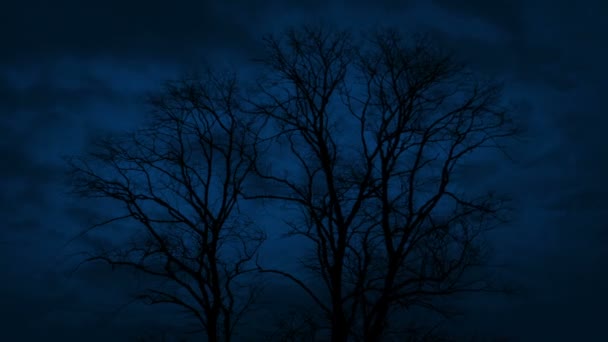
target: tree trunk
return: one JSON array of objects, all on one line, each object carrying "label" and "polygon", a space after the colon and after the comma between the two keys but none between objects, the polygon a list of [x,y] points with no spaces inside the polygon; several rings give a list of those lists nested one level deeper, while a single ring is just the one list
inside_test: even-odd
[{"label": "tree trunk", "polygon": [[349,330],[347,324],[346,319],[342,310],[340,306],[341,309],[335,308],[331,319],[331,342],[344,342],[348,341]]},{"label": "tree trunk", "polygon": [[385,300],[383,300],[378,306],[377,312],[371,322],[368,322],[367,326],[364,332],[364,341],[369,342],[375,342],[380,341],[384,333],[386,328],[388,315],[388,311],[389,307]]},{"label": "tree trunk", "polygon": [[211,316],[208,320],[208,323],[206,331],[207,337],[207,341],[210,342],[219,342],[219,339],[217,325],[217,318],[211,318]]}]

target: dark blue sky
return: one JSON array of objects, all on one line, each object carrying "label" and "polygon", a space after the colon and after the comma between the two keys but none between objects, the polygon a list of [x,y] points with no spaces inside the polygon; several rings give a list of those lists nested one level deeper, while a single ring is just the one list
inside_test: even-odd
[{"label": "dark blue sky", "polygon": [[[93,215],[93,209],[66,196],[61,183],[63,168],[62,155],[80,153],[88,140],[97,134],[135,127],[142,117],[141,99],[145,92],[158,88],[160,82],[199,65],[204,60],[236,65],[256,55],[262,35],[295,24],[322,21],[358,29],[381,24],[411,31],[427,31],[469,61],[478,71],[506,80],[505,97],[519,106],[518,116],[529,129],[523,141],[512,148],[516,162],[500,163],[489,158],[473,167],[468,175],[482,186],[490,185],[513,194],[518,210],[512,223],[492,235],[497,261],[507,265],[499,275],[522,288],[521,296],[510,298],[479,298],[467,304],[467,315],[456,323],[465,331],[485,335],[508,335],[520,340],[602,340],[608,338],[604,327],[608,296],[608,249],[607,198],[608,152],[605,92],[608,88],[607,1],[487,1],[475,0],[277,1],[24,1],[3,4],[0,14],[0,154],[0,271],[0,340],[31,341],[43,338],[71,341],[112,339],[119,342],[151,328],[170,330],[176,323],[162,314],[162,308],[152,309],[134,305],[117,312],[128,300],[127,293],[137,286],[127,274],[111,274],[104,265],[91,265],[78,272],[70,273],[79,257],[69,255],[99,243],[94,237],[65,244],[83,228],[77,224]],[[275,242],[268,249],[280,254],[289,248]]]}]

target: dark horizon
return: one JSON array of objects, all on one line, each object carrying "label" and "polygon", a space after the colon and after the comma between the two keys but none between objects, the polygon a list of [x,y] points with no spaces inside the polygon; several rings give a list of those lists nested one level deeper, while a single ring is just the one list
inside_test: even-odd
[{"label": "dark horizon", "polygon": [[[608,89],[604,18],[608,13],[608,4],[594,0],[583,6],[564,1],[461,1],[377,1],[373,2],[269,1],[238,1],[228,3],[194,2],[105,2],[91,5],[73,1],[13,3],[4,7],[1,24],[5,53],[0,55],[0,148],[3,154],[0,206],[4,219],[0,225],[0,262],[4,269],[0,292],[3,303],[0,339],[9,341],[60,340],[120,341],[153,334],[181,335],[181,314],[164,306],[146,306],[132,301],[130,296],[146,281],[126,271],[113,271],[104,263],[88,263],[75,270],[86,251],[121,237],[120,227],[104,228],[106,233],[77,237],[86,226],[115,205],[103,201],[84,202],[66,193],[64,155],[82,155],[89,143],[103,134],[134,130],[143,123],[148,111],[143,102],[146,94],[160,90],[164,82],[206,65],[220,69],[232,68],[247,76],[252,69],[251,59],[260,55],[264,34],[280,34],[286,27],[321,23],[361,32],[374,27],[393,27],[406,33],[424,32],[483,76],[504,81],[504,99],[518,109],[512,113],[526,128],[525,136],[508,146],[513,162],[496,155],[484,155],[462,174],[464,182],[510,195],[514,209],[510,222],[489,234],[495,278],[518,290],[516,295],[476,294],[455,299],[463,313],[444,326],[459,340],[468,335],[485,339],[508,337],[515,341],[554,340],[601,340],[606,337],[601,311],[608,304],[605,244],[608,238],[603,217],[608,187],[603,180],[608,169],[602,131],[607,121],[601,91]],[[297,240],[281,240],[277,231],[264,246],[266,260],[299,256]],[[286,298],[305,296],[295,287],[271,286],[263,300],[279,305]],[[265,322],[274,314],[261,310],[258,316],[249,316],[247,329],[256,330],[256,319]],[[269,212],[259,223],[273,225],[277,222]]]}]

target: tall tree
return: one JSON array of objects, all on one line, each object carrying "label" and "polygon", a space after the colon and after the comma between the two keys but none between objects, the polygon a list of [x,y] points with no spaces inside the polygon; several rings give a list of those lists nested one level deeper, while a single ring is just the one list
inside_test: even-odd
[{"label": "tall tree", "polygon": [[479,239],[482,232],[502,221],[503,202],[491,193],[480,194],[464,192],[452,179],[458,168],[476,151],[486,148],[501,148],[501,139],[513,136],[518,132],[501,101],[501,87],[496,83],[482,81],[423,36],[406,40],[394,30],[377,31],[357,41],[349,32],[332,31],[322,27],[307,27],[287,31],[285,36],[266,38],[266,55],[261,59],[266,77],[260,83],[261,98],[256,101],[256,113],[275,124],[278,133],[272,141],[282,147],[284,167],[256,162],[256,175],[273,189],[262,193],[249,193],[248,198],[268,198],[293,205],[303,213],[299,220],[290,220],[290,233],[305,237],[314,247],[314,253],[305,265],[319,275],[324,291],[290,273],[275,269],[260,269],[287,277],[305,290],[328,318],[332,342],[352,340],[379,341],[386,332],[391,312],[416,306],[436,309],[432,299],[464,291],[477,291],[488,287],[483,278],[473,278],[468,271],[484,262]]},{"label": "tall tree", "polygon": [[[265,74],[254,94],[242,94],[235,77],[213,75],[169,83],[162,95],[150,99],[155,112],[148,125],[137,132],[100,140],[86,156],[70,159],[73,191],[82,196],[109,199],[123,204],[124,212],[93,227],[104,226],[125,219],[135,223],[132,243],[95,253],[87,260],[103,260],[114,266],[129,267],[163,280],[140,296],[152,303],[172,303],[185,309],[197,318],[209,341],[229,341],[239,319],[251,303],[256,292],[249,280],[256,272],[281,274],[301,287],[326,316],[332,342],[352,340],[378,341],[386,336],[393,312],[419,306],[439,311],[434,298],[489,288],[486,279],[472,272],[485,261],[480,239],[485,231],[502,222],[504,202],[492,193],[480,193],[464,189],[454,180],[459,168],[481,149],[502,149],[502,141],[517,134],[517,128],[509,118],[498,83],[480,80],[464,66],[422,37],[406,40],[394,30],[381,30],[357,40],[348,32],[328,30],[322,27],[306,27],[265,39],[266,55],[261,58]],[[239,208],[240,199],[273,199],[277,205],[293,205],[302,215],[285,217],[290,233],[305,238],[313,248],[304,265],[317,274],[319,282],[306,282],[297,274],[253,264],[265,236]]]},{"label": "tall tree", "polygon": [[179,306],[195,317],[210,341],[230,341],[237,323],[254,298],[256,291],[248,276],[254,268],[250,267],[265,236],[239,208],[239,199],[242,187],[251,173],[255,159],[256,125],[246,117],[242,109],[241,93],[235,76],[209,72],[198,77],[168,83],[163,92],[150,98],[152,116],[145,127],[133,133],[109,137],[96,141],[95,145],[85,156],[69,159],[73,192],[83,197],[108,199],[122,204],[124,211],[92,227],[106,226],[121,221],[133,221],[131,242],[93,253],[87,261],[102,260],[115,267],[128,267],[162,280],[139,296],[150,303],[169,303]]}]

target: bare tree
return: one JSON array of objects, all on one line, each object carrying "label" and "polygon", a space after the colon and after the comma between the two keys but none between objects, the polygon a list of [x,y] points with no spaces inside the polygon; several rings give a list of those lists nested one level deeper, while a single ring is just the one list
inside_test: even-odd
[{"label": "bare tree", "polygon": [[133,233],[129,242],[91,254],[87,261],[102,260],[115,267],[128,267],[159,279],[159,283],[146,290],[140,297],[151,304],[170,303],[183,309],[194,317],[210,341],[229,341],[240,318],[253,301],[256,291],[247,277],[253,269],[251,264],[266,235],[238,208],[242,186],[251,172],[255,155],[256,125],[243,116],[236,76],[208,72],[202,76],[168,83],[164,92],[149,98],[154,112],[147,125],[134,133],[111,136],[97,141],[85,156],[69,159],[72,190],[85,198],[104,198],[121,204],[125,211],[98,224],[94,228],[128,220]]},{"label": "bare tree", "polygon": [[305,290],[327,316],[333,342],[352,340],[379,341],[387,331],[392,312],[418,306],[439,310],[432,299],[460,292],[486,290],[489,284],[469,271],[485,261],[479,238],[482,232],[502,222],[503,201],[490,193],[472,194],[458,188],[452,177],[473,152],[486,148],[502,149],[501,140],[515,135],[517,131],[501,102],[501,87],[495,83],[482,81],[422,36],[407,41],[394,30],[377,31],[357,42],[349,32],[339,32],[317,27],[289,30],[285,36],[266,38],[266,55],[261,59],[267,76],[259,82],[264,99],[257,102],[257,114],[276,124],[279,133],[271,140],[283,148],[285,167],[256,164],[256,172],[261,182],[272,186],[272,191],[248,194],[248,199],[264,198],[292,204],[302,212],[300,219],[290,219],[290,234],[304,236],[314,247],[314,253],[304,265],[319,275],[324,292],[293,274],[275,269],[260,268],[262,272],[271,272],[287,277]]}]

